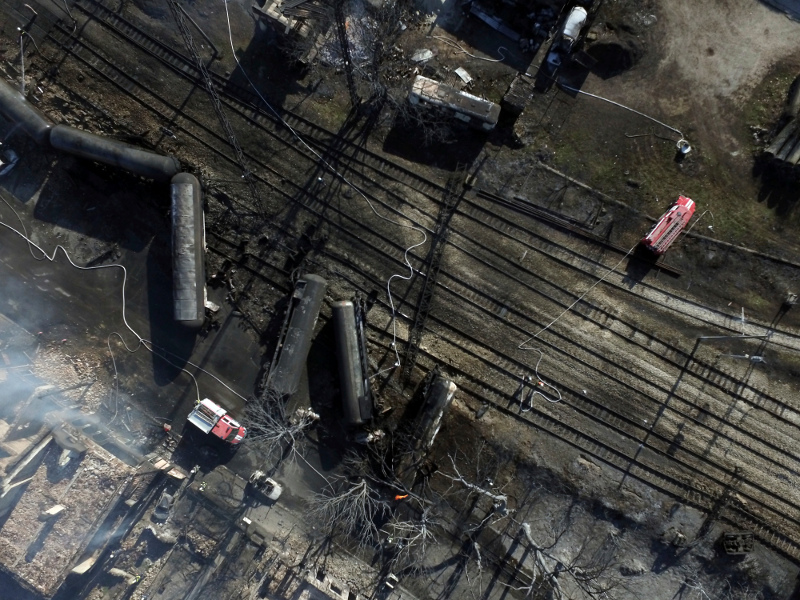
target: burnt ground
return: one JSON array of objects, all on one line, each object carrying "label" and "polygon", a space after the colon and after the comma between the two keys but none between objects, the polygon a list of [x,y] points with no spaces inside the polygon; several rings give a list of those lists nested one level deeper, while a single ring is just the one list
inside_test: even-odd
[{"label": "burnt ground", "polygon": [[[395,125],[390,112],[350,133],[368,138],[367,146],[442,183],[456,163],[473,164],[481,188],[524,199],[581,221],[627,249],[680,192],[712,213],[666,257],[685,272],[676,279],[628,263],[587,298],[593,305],[688,353],[697,336],[738,333],[737,318],[743,308],[749,333],[757,334],[772,322],[786,293],[797,286],[796,188],[765,179],[753,160],[780,116],[783,97],[800,64],[796,46],[797,25],[760,4],[738,0],[712,4],[606,1],[593,26],[595,40],[585,48],[599,63],[581,86],[585,91],[618,101],[680,130],[694,148],[684,162],[674,162],[676,133],[604,102],[555,90],[536,96],[515,125],[505,122],[485,139],[463,130],[447,131],[447,141],[424,147],[416,130]],[[444,471],[458,449],[467,468],[481,439],[494,466],[473,477],[491,481],[514,498],[515,520],[531,522],[541,540],[568,530],[554,547],[563,560],[609,536],[618,541],[615,569],[625,574],[613,597],[670,597],[695,593],[699,584],[720,598],[733,586],[778,599],[791,597],[797,567],[764,546],[741,560],[722,556],[714,543],[727,526],[552,438],[492,409],[477,420],[482,400],[474,391],[460,395],[438,439],[435,461]],[[245,287],[238,300],[229,287],[210,288],[211,298],[223,306],[218,328],[196,339],[173,330],[163,306],[169,303],[169,221],[165,187],[41,151],[19,134],[8,138],[24,159],[1,183],[39,242],[49,249],[64,242],[77,264],[120,261],[129,271],[129,322],[142,337],[216,373],[244,397],[251,394],[273,339],[288,281],[286,274],[274,273],[274,285],[251,281],[240,267],[232,285]],[[58,69],[30,48],[26,75],[42,88],[42,108],[54,119],[175,154],[207,183],[208,227],[235,244],[213,243],[233,256],[242,241],[288,272],[308,253],[307,267],[327,269],[330,299],[347,298],[358,284],[381,295],[387,276],[402,267],[400,253],[382,256],[270,192],[265,198],[268,225],[232,218],[226,207],[249,201],[235,168],[70,60],[60,59],[35,25],[31,33]],[[174,419],[179,429],[196,395],[189,378],[142,351],[132,356],[115,347],[121,397],[114,393],[113,367],[104,350],[109,332],[124,329],[111,285],[119,285],[119,275],[100,271],[101,283],[79,278],[64,265],[37,272],[25,256],[26,246],[3,240],[16,256],[4,279],[3,312],[36,334],[51,351],[83,356],[106,387],[106,410],[128,403],[145,423]],[[539,357],[514,348],[561,312],[560,306],[536,298],[530,286],[582,293],[622,257],[496,207],[497,214],[588,259],[549,260],[547,243],[532,246],[499,238],[470,219],[455,217],[453,240],[490,238],[498,252],[523,266],[519,289],[501,274],[513,268],[492,258],[493,269],[448,250],[444,270],[464,277],[533,321],[514,316],[486,327],[487,315],[439,293],[423,345],[431,357],[421,364],[423,371],[435,362],[469,374],[487,367],[445,339],[454,335],[443,323],[481,332],[482,347],[516,359],[530,373]],[[645,422],[655,416],[645,400],[648,382],[669,387],[682,380],[676,369],[641,356],[619,339],[625,328],[612,319],[603,324],[569,314],[555,328],[579,345],[551,339],[539,369],[542,379],[581,390]],[[456,84],[452,69],[463,65],[475,80],[470,92],[498,101],[518,70],[533,73],[543,57],[522,54],[501,36],[467,19],[448,1],[410,18],[395,58],[392,94],[399,94],[416,67],[406,57],[421,47],[437,50],[426,72]],[[338,131],[348,115],[348,96],[341,71],[321,64],[304,73],[292,70],[242,2],[229,4],[236,53],[249,76],[271,101]],[[796,410],[798,312],[782,315],[764,366],[719,357],[761,351],[740,341],[698,353]],[[160,86],[216,125],[202,88],[161,77],[158,64],[117,52],[108,33],[82,20],[81,33],[154,87]],[[352,215],[370,215],[326,174],[327,185],[315,188],[318,171],[298,166],[280,150],[267,150],[278,172],[327,202],[332,221],[353,228]],[[222,51],[212,68],[240,85],[245,83],[231,57],[223,4],[198,1],[186,8]],[[311,402],[334,415],[335,379],[329,326],[312,351]],[[660,425],[682,445],[704,449],[724,466],[749,466],[733,441],[725,448],[702,430],[664,419]],[[143,1],[120,2],[120,13],[169,44],[183,46],[162,3]],[[796,487],[780,478],[795,475],[792,454],[777,458],[776,474],[754,463],[749,474],[785,498],[796,500]],[[10,2],[2,27],[4,71],[15,77],[15,28],[27,22],[26,9]],[[797,440],[793,427],[753,421],[752,430],[788,449]],[[372,219],[373,230],[401,248],[418,242],[418,234]],[[337,272],[318,249],[320,239],[326,251],[348,255],[373,276]],[[409,395],[391,378],[380,384],[380,405],[402,409]],[[725,407],[729,395],[687,379],[685,393]],[[564,405],[540,408],[565,424],[592,431],[592,426]],[[430,228],[436,206],[421,197],[403,213]],[[394,360],[384,336],[373,335],[373,366],[384,369]],[[200,389],[239,410],[243,403],[200,374]],[[412,314],[419,288],[398,284],[401,312]],[[474,59],[432,35],[448,37],[475,55],[495,59],[502,45],[508,58],[501,63]],[[268,146],[257,131],[235,127],[245,149]],[[484,379],[511,396],[518,384],[507,375],[491,373]],[[490,578],[468,554],[463,585]],[[381,329],[389,329],[389,313],[378,303],[370,318]],[[430,578],[436,593],[449,587],[452,573],[446,570]],[[220,253],[209,252],[209,273],[231,268]],[[335,468],[335,451],[310,459],[324,469]],[[581,354],[583,346],[609,358],[613,367]],[[676,531],[693,542],[686,552],[673,545]],[[540,163],[590,186],[595,192],[572,184]],[[629,368],[613,382],[599,371]],[[34,286],[41,306],[32,313],[28,299]],[[749,409],[734,402],[729,409],[743,420]],[[429,579],[407,582],[422,596]],[[434,477],[434,488],[447,497],[447,481]],[[512,521],[499,519],[495,529],[513,528]],[[240,456],[243,474],[253,459]],[[16,219],[4,206],[3,221]],[[296,483],[297,491],[315,483]]]}]

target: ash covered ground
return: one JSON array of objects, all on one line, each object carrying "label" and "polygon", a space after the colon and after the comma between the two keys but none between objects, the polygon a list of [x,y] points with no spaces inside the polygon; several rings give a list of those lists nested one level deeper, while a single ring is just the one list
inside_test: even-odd
[{"label": "ash covered ground", "polygon": [[[782,301],[798,285],[797,183],[762,173],[756,159],[780,122],[786,92],[800,69],[797,23],[759,1],[732,0],[709,3],[606,0],[593,18],[584,50],[597,61],[580,89],[631,107],[668,127],[604,101],[556,89],[533,94],[523,115],[485,135],[436,123],[401,123],[407,84],[418,72],[463,88],[453,70],[463,66],[473,78],[469,92],[499,102],[517,73],[535,74],[548,44],[534,54],[465,14],[455,1],[408,8],[397,16],[402,25],[371,79],[365,46],[383,32],[361,6],[350,13],[358,94],[371,109],[355,115],[334,34],[309,69],[297,69],[277,36],[254,17],[248,2],[196,1],[184,7],[219,51],[195,34],[201,57],[233,86],[255,85],[274,108],[292,111],[443,185],[457,164],[469,164],[475,187],[531,203],[580,223],[623,248],[630,248],[680,192],[695,198],[702,220],[666,256],[684,272],[676,278],[628,263],[588,293],[589,311],[564,313],[542,355],[518,346],[559,315],[561,309],[536,295],[544,289],[578,298],[624,256],[501,207],[490,207],[496,217],[574,253],[558,263],[546,243],[503,237],[461,213],[454,215],[440,283],[452,287],[462,281],[492,296],[501,318],[439,290],[422,343],[424,358],[408,384],[401,382],[390,341],[396,323],[400,350],[411,322],[392,318],[384,289],[390,276],[404,273],[403,250],[424,239],[410,224],[433,228],[437,204],[397,182],[395,197],[375,185],[376,212],[323,164],[311,166],[235,115],[231,125],[251,164],[276,188],[263,185],[257,207],[201,84],[174,77],[155,59],[131,50],[75,6],[35,5],[36,20],[22,3],[4,2],[0,49],[5,79],[20,82],[19,27],[28,27],[25,81],[33,101],[54,120],[176,156],[205,186],[210,298],[222,309],[198,336],[172,324],[168,187],[42,149],[3,122],[4,142],[21,156],[14,170],[2,178],[1,219],[51,253],[60,243],[77,265],[124,265],[126,311],[122,312],[122,269],[77,271],[61,255],[52,263],[8,230],[3,232],[2,313],[16,325],[4,327],[1,350],[11,357],[0,371],[10,416],[40,382],[56,385],[82,413],[98,415],[138,453],[173,450],[162,424],[180,434],[200,390],[242,416],[274,349],[293,270],[320,270],[330,282],[327,301],[349,298],[357,288],[380,299],[371,308],[370,360],[383,428],[398,428],[416,387],[433,363],[514,396],[528,376],[572,388],[639,421],[652,423],[657,411],[646,406],[651,384],[698,402],[689,417],[657,420],[675,447],[693,449],[780,496],[792,514],[798,501],[793,426],[760,418],[743,392],[719,390],[627,345],[625,323],[688,354],[699,336],[773,333],[773,345],[734,339],[696,349],[697,357],[783,404],[790,420],[798,406],[798,310],[781,311]],[[473,389],[456,396],[429,459],[428,487],[436,533],[399,572],[406,592],[421,597],[546,597],[560,568],[564,597],[663,598],[790,598],[796,590],[797,563],[761,542],[748,555],[726,556],[718,540],[733,527],[716,513],[672,497],[554,436],[493,407]],[[366,596],[383,587],[385,550],[371,552],[303,517],[315,495],[341,472],[363,480],[370,464],[342,465],[348,447],[339,414],[333,333],[326,304],[309,359],[308,383],[298,394],[324,417],[306,440],[303,458],[281,462],[275,476],[287,485],[279,505],[263,508],[231,490],[240,480],[217,480],[213,465],[222,463],[244,478],[265,459],[246,447],[231,459],[210,448],[179,448],[174,460],[188,470],[201,464],[189,485],[168,481],[164,489],[181,495],[167,526],[151,520],[157,492],[89,579],[66,582],[58,598],[183,598],[198,593],[259,597],[352,590]],[[46,39],[57,18],[70,30],[74,17],[77,36],[217,134],[216,149],[197,142],[197,124],[156,114]],[[169,7],[161,2],[133,0],[107,6],[152,36],[185,53]],[[604,440],[610,434],[564,402],[552,405],[542,395],[530,397],[544,415]],[[414,315],[428,241],[420,249],[409,280],[393,280],[398,313]],[[219,511],[252,516],[273,535],[266,547],[220,520]],[[773,442],[762,464],[748,464],[748,435]],[[718,511],[738,502],[734,485],[718,492]],[[500,359],[514,359],[514,377],[489,370]],[[675,144],[683,136],[693,149],[682,162],[675,161]],[[693,481],[666,459],[654,459],[668,473]],[[378,75],[387,87],[383,105],[372,97]],[[169,363],[142,346],[141,339],[171,353]],[[270,279],[253,276],[260,260],[271,265]],[[410,59],[421,48],[434,56],[423,64]],[[316,216],[302,208],[314,198],[323,204]],[[419,521],[392,499],[391,512]],[[609,315],[599,323],[592,308]],[[797,531],[780,531],[797,542]]]}]

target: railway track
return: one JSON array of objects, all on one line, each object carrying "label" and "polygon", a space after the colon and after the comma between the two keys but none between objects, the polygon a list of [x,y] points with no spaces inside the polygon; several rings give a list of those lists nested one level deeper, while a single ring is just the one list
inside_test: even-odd
[{"label": "railway track", "polygon": [[[306,137],[320,150],[341,146],[355,152],[364,164],[371,163],[373,168],[386,174],[420,192],[429,195],[437,195],[444,192],[444,187],[430,181],[411,170],[383,158],[348,140],[293,113],[281,110],[274,114],[261,113],[258,109],[267,108],[262,98],[251,89],[232,84],[227,78],[209,69],[212,80],[228,101],[237,100],[241,107],[256,108],[256,112],[251,112],[251,117],[262,124],[282,125],[271,129],[271,133],[279,134],[283,141],[292,144],[297,142],[284,127],[278,118]],[[149,35],[98,0],[79,0],[75,6],[87,16],[117,32],[122,37],[146,52],[174,72],[195,81],[201,81],[201,74],[189,57]]]},{"label": "railway track", "polygon": [[[612,413],[605,407],[584,398],[579,390],[570,390],[559,385],[563,392],[567,389],[570,400],[582,400],[587,405],[582,408],[576,404],[570,406],[594,422],[601,422],[624,443],[619,447],[592,437],[576,426],[565,423],[563,419],[534,407],[529,412],[521,413],[510,408],[518,403],[514,392],[493,383],[485,376],[478,378],[469,371],[451,364],[446,369],[453,373],[459,386],[479,402],[490,402],[494,408],[507,416],[547,432],[577,448],[629,477],[633,477],[673,497],[707,511],[718,512],[736,526],[752,529],[764,541],[795,559],[800,558],[800,544],[789,535],[778,530],[763,517],[756,514],[742,504],[720,508],[717,502],[731,489],[749,505],[769,513],[769,518],[783,523],[786,531],[795,532],[800,522],[796,517],[783,517],[778,510],[746,489],[750,485],[762,494],[771,494],[773,490],[741,480],[737,486],[733,485],[740,478],[735,470],[714,466],[714,474],[708,475],[704,467],[682,463],[683,476],[664,474],[658,461],[675,461],[668,451],[672,440],[620,415]],[[501,372],[506,381],[520,382],[520,369],[526,366],[498,356],[485,357],[464,349],[460,341],[444,338],[441,332],[432,330],[439,340],[446,339],[450,356],[460,353],[472,354],[472,359],[480,362],[484,372],[491,370]],[[372,341],[389,353],[392,349],[383,329],[371,325],[370,329],[374,334]],[[429,319],[478,344],[476,338],[431,314]],[[427,358],[423,362],[429,369],[439,364],[439,357],[421,348],[420,353]],[[339,268],[335,275],[348,279],[353,286],[366,291],[367,287]],[[413,317],[400,313],[401,317],[409,324]],[[644,445],[645,453],[638,452],[639,444]],[[797,514],[797,504],[790,507]],[[383,338],[376,341],[374,335]]]},{"label": "railway track", "polygon": [[[520,213],[527,215],[585,239],[590,240],[603,247],[614,250],[624,256],[630,253],[628,249],[613,243],[589,230],[573,220],[569,220],[554,214],[554,213],[529,203],[507,198],[483,189],[475,189],[476,196],[492,201],[496,205],[503,206]],[[683,270],[667,264],[661,258],[657,260],[641,260],[651,266],[675,276],[683,274]]]},{"label": "railway track", "polygon": [[[459,385],[466,388],[477,399],[487,399],[487,392],[495,396],[493,404],[497,409],[514,418],[529,422],[587,452],[606,463],[669,494],[709,511],[719,511],[719,502],[723,492],[715,494],[706,490],[729,490],[733,480],[742,479],[729,469],[716,468],[715,477],[711,477],[701,468],[692,466],[692,478],[669,477],[659,473],[658,467],[646,463],[643,456],[638,459],[637,446],[643,437],[652,437],[646,444],[648,451],[667,459],[671,440],[657,433],[648,433],[648,428],[623,416],[611,413],[603,406],[585,401],[578,390],[569,390],[570,401],[584,400],[585,407],[571,406],[594,421],[605,423],[623,439],[629,440],[625,448],[621,449],[589,438],[577,428],[564,423],[562,419],[538,410],[531,411],[530,419],[507,408],[514,392],[487,383],[485,378],[478,379],[466,371],[450,368],[458,372]],[[751,528],[772,545],[790,555],[797,556],[798,548],[788,536],[768,528],[763,519],[742,507],[724,509],[735,513],[729,517],[734,524]],[[517,374],[524,365],[493,356],[483,359],[485,369],[501,367],[508,380],[519,380]],[[772,511],[776,509],[767,506],[746,489],[749,484],[740,480],[736,493],[748,503]],[[370,289],[350,276],[350,283],[366,292]],[[461,337],[471,337],[450,324],[444,324]],[[452,352],[463,351],[459,342],[451,339]],[[374,285],[380,285],[380,277],[378,273],[368,275]],[[701,488],[692,484],[693,478],[703,478],[704,484]],[[432,367],[437,361],[434,355],[424,351]],[[345,270],[336,267],[335,275],[347,278]],[[334,259],[344,266],[351,261],[339,257]],[[400,313],[401,317],[410,323],[413,317]],[[793,529],[799,524],[793,519],[787,526]],[[355,270],[363,275],[363,265],[356,265]],[[387,332],[373,327],[373,331],[385,336]],[[390,345],[384,344],[384,350],[391,352]],[[472,341],[477,345],[482,343],[473,336]],[[331,253],[326,253],[327,258],[335,258]],[[760,493],[770,492],[762,487]],[[329,271],[332,265],[324,265]]]},{"label": "railway track", "polygon": [[[402,249],[402,246],[397,244],[388,244],[388,245],[384,243],[381,250],[385,253],[389,253],[389,251],[394,251],[396,252],[398,248]],[[501,392],[507,396],[508,396],[508,392]],[[375,247],[381,248],[380,243]],[[484,342],[477,342],[482,344]],[[174,119],[174,114],[173,117]]]},{"label": "railway track", "polygon": [[[347,159],[347,163],[340,165],[349,173],[371,183],[375,180],[389,180],[406,186],[430,198],[431,202],[437,204],[445,191],[443,187],[342,137],[292,113],[281,111],[280,118],[301,134],[318,153],[327,154],[333,150]],[[83,12],[155,58],[178,75],[195,82],[200,80],[200,73],[189,58],[150,36],[97,0],[81,0],[77,5]],[[251,125],[259,127],[281,142],[297,149],[297,141],[278,120],[276,115],[263,113],[259,108],[264,106],[262,99],[250,89],[234,85],[220,75],[210,71],[229,108],[248,120]],[[732,333],[739,332],[740,323],[737,317],[695,303],[644,282],[637,286],[645,292],[638,294],[659,306],[670,308],[684,316],[700,310],[708,324],[723,328]],[[599,269],[608,268],[601,263],[587,258],[584,254],[560,247],[554,248],[561,256],[556,256],[539,247],[539,252],[543,251],[552,259],[591,276]],[[559,224],[558,219],[535,207],[522,207],[522,214],[530,214],[533,209],[538,218],[576,233],[580,229],[569,223]],[[495,206],[502,205],[520,213],[520,203],[509,200],[482,190],[478,193]],[[597,244],[623,253],[628,251],[584,230],[579,234]],[[779,344],[781,335],[787,335],[792,343],[787,346],[800,351],[800,337],[775,330],[772,343]],[[657,262],[656,267],[678,275],[681,270]],[[349,164],[354,163],[372,173],[371,178]],[[407,201],[382,185],[385,192],[400,201]],[[631,295],[631,290],[620,284],[613,284],[618,289]],[[536,236],[552,248],[553,243],[542,236]],[[477,205],[471,202],[472,216]]]}]

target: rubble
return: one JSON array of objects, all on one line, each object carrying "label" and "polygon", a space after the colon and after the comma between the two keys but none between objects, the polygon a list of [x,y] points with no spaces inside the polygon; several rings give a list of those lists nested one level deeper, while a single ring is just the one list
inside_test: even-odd
[{"label": "rubble", "polygon": [[[47,597],[53,594],[64,580],[72,567],[107,515],[120,499],[119,492],[135,470],[99,447],[87,441],[89,447],[82,457],[71,460],[62,468],[57,465],[62,450],[50,439],[47,443],[41,461],[30,474],[28,483],[15,489],[17,493],[5,495],[1,511],[10,511],[0,530],[0,568],[10,573],[27,587]],[[55,518],[39,519],[43,510]],[[29,471],[25,471],[18,476],[24,478]],[[60,505],[61,509],[56,512],[54,505]]]}]

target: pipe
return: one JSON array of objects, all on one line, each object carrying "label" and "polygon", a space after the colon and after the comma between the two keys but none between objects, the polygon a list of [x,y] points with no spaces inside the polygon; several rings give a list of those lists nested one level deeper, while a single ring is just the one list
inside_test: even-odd
[{"label": "pipe", "polygon": [[800,162],[800,138],[795,141],[794,149],[788,154],[785,161],[791,164],[796,165]]},{"label": "pipe", "polygon": [[20,126],[25,133],[40,145],[46,146],[49,142],[49,137],[53,124],[45,115],[26,100],[24,95],[15,89],[4,80],[0,78],[0,114],[10,121]]},{"label": "pipe", "polygon": [[180,171],[180,163],[174,156],[157,154],[113,139],[97,135],[68,126],[62,125],[55,125],[50,135],[50,144],[57,149],[84,158],[124,169],[141,176],[158,181],[168,181]]},{"label": "pipe", "polygon": [[789,139],[786,143],[784,143],[781,149],[775,156],[776,159],[782,161],[786,160],[789,154],[793,148],[796,143],[800,142],[800,134],[796,131]]},{"label": "pipe", "polygon": [[776,155],[789,137],[794,133],[796,126],[796,122],[792,120],[784,126],[784,127],[777,135],[769,146],[765,150],[765,154]]}]

